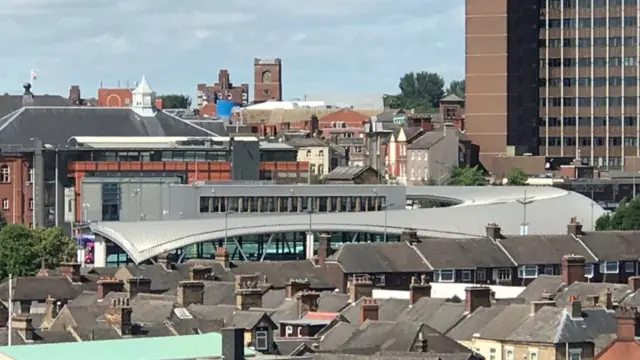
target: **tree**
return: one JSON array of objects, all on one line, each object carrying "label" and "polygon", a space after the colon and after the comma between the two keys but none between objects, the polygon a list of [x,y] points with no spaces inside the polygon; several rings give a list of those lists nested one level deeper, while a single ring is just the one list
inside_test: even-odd
[{"label": "tree", "polygon": [[596,230],[640,230],[640,197],[636,197],[630,201],[622,201],[618,207],[614,212],[605,214],[596,220]]},{"label": "tree", "polygon": [[186,95],[180,94],[169,94],[160,96],[158,97],[162,100],[162,107],[165,109],[186,109],[190,108],[192,102],[190,97]]},{"label": "tree", "polygon": [[75,244],[72,239],[65,236],[60,228],[37,229],[29,229],[20,224],[12,224],[4,227],[0,230],[0,260],[0,280],[5,278],[12,274],[15,276],[27,276],[34,275],[38,270],[43,262],[50,268],[56,267],[64,260],[66,260],[75,255]]},{"label": "tree", "polygon": [[401,77],[399,84],[400,93],[396,95],[384,95],[385,106],[390,108],[415,109],[419,112],[428,112],[439,106],[439,101],[445,94],[444,89],[445,83],[443,78],[438,74],[425,71],[420,72],[414,72],[408,73]]},{"label": "tree", "polygon": [[447,185],[464,186],[481,186],[486,185],[485,179],[481,169],[480,170],[477,166],[473,167],[456,167],[451,168]]},{"label": "tree", "polygon": [[447,95],[453,94],[463,99],[465,98],[465,89],[466,83],[464,79],[462,80],[454,80],[450,82],[448,88],[446,92]]},{"label": "tree", "polygon": [[527,183],[528,177],[526,173],[520,168],[515,167],[510,170],[507,175],[508,185],[517,186],[525,185]]}]

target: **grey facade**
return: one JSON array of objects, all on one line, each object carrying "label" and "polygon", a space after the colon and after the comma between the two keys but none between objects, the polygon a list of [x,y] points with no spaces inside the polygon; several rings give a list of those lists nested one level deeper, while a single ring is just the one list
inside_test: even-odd
[{"label": "grey facade", "polygon": [[239,184],[235,183],[182,185],[178,183],[180,179],[151,178],[87,177],[83,180],[81,193],[83,194],[81,218],[86,221],[149,221],[191,219],[203,219],[221,216],[226,212],[254,214],[258,213],[291,212],[307,212],[311,201],[315,212],[354,212],[382,210],[386,204],[389,210],[404,209],[406,201],[406,187],[391,185],[273,185],[262,182]]},{"label": "grey facade", "polygon": [[429,180],[437,184],[441,184],[445,182],[452,167],[461,165],[465,163],[465,148],[461,146],[459,137],[455,134],[460,132],[455,128],[450,131],[434,131],[426,133],[419,138],[407,147],[407,184],[412,185],[420,185],[425,181]]}]

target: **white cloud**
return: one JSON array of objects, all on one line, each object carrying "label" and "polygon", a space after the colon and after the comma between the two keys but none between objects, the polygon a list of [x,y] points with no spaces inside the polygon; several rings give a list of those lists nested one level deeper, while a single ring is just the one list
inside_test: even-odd
[{"label": "white cloud", "polygon": [[[103,78],[119,79],[134,78],[145,72],[161,90],[193,92],[194,83],[217,80],[217,68],[229,68],[233,83],[252,82],[253,57],[282,57],[285,94],[294,97],[309,92],[331,91],[337,86],[349,91],[395,91],[398,79],[404,72],[441,69],[446,79],[462,78],[464,66],[464,0],[443,1],[439,0],[274,0],[265,3],[252,0],[237,0],[212,4],[204,2],[155,0],[0,0],[0,31],[8,36],[0,37],[0,46],[12,52],[0,58],[0,66],[24,67],[24,63],[41,65],[41,86],[51,86],[51,90],[64,93],[69,82],[78,82],[92,88]],[[0,83],[13,83],[22,77],[8,72],[0,75]],[[56,73],[58,83],[47,84],[47,73]],[[56,62],[43,60],[56,58]]]}]

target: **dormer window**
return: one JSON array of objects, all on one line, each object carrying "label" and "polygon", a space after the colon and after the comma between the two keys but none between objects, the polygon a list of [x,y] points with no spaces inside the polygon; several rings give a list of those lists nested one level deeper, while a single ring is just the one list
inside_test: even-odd
[{"label": "dormer window", "polygon": [[444,117],[447,119],[451,119],[456,118],[456,114],[457,110],[455,107],[445,107],[445,112]]},{"label": "dormer window", "polygon": [[269,349],[268,338],[269,338],[268,334],[268,330],[264,329],[256,329],[255,334],[255,339],[254,343],[255,345],[255,349],[259,351],[266,351]]}]

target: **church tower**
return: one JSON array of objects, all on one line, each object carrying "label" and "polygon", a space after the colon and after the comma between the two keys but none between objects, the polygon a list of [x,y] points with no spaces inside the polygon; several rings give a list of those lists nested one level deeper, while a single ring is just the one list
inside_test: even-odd
[{"label": "church tower", "polygon": [[132,110],[136,112],[138,115],[146,117],[151,117],[155,116],[156,110],[155,103],[155,99],[156,95],[152,88],[151,88],[146,80],[145,76],[143,76],[140,82],[137,86],[132,93]]}]

